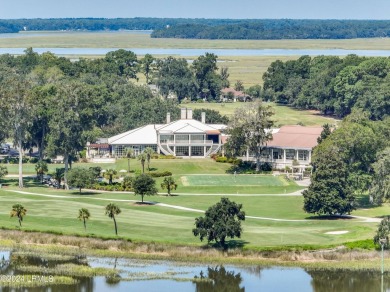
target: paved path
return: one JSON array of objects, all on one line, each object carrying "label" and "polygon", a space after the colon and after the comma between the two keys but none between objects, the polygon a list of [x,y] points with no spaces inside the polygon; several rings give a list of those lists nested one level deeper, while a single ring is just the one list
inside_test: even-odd
[{"label": "paved path", "polygon": [[[97,200],[115,202],[139,202],[139,200],[116,199],[102,198],[98,198],[87,196],[74,196],[52,195],[35,193],[23,191],[13,190],[8,190],[6,191],[17,193],[28,195],[46,197],[66,199],[73,199],[75,198]],[[200,213],[204,213],[205,211],[199,209],[195,209],[176,205],[172,205],[163,203],[158,203],[150,201],[145,201],[145,203],[149,203],[155,206],[163,207],[167,208],[171,208],[179,210],[194,212]],[[266,220],[270,221],[287,222],[300,222],[315,221],[319,220],[307,219],[285,219],[264,217],[252,216],[247,215],[245,219]],[[380,218],[375,218],[359,216],[351,216],[343,216],[347,218],[358,219],[362,220],[358,222],[375,223],[382,221]]]}]

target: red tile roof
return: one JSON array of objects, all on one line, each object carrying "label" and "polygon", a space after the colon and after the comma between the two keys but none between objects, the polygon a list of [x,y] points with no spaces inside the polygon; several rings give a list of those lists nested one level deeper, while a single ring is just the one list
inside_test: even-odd
[{"label": "red tile roof", "polygon": [[86,147],[93,148],[108,149],[109,149],[109,144],[105,143],[97,144],[99,143],[93,143],[95,144],[91,144]]},{"label": "red tile roof", "polygon": [[284,126],[280,128],[278,132],[273,134],[273,140],[269,141],[267,144],[268,147],[273,147],[289,149],[311,149],[317,145],[317,139],[320,135],[323,129],[322,127],[305,127],[296,125],[294,126]]}]

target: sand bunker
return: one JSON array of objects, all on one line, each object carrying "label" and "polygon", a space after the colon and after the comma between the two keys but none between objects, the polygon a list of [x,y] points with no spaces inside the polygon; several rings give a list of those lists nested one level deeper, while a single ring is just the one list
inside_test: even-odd
[{"label": "sand bunker", "polygon": [[343,231],[334,231],[324,233],[326,234],[333,234],[331,235],[345,234],[349,232],[350,231],[341,230]]}]

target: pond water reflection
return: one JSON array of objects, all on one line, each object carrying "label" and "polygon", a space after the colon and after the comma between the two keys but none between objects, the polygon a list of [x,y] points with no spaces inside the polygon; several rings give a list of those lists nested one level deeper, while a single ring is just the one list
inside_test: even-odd
[{"label": "pond water reflection", "polygon": [[[84,255],[69,255],[37,254],[20,250],[6,251],[2,250],[0,254],[0,291],[24,291],[29,292],[48,291],[52,292],[73,291],[97,292],[114,291],[195,291],[202,292],[227,291],[232,292],[255,291],[311,291],[322,292],[335,291],[339,292],[354,291],[365,292],[390,290],[390,278],[386,273],[382,280],[379,272],[366,271],[324,270],[306,270],[298,268],[247,266],[188,264],[166,261],[162,261],[89,257]],[[41,282],[44,279],[48,279],[52,276],[52,281]],[[20,283],[14,283],[18,278]],[[33,278],[26,277],[33,274]]]}]

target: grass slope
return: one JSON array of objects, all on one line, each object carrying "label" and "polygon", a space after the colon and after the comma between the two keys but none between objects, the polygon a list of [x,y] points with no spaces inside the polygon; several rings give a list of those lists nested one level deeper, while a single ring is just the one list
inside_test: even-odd
[{"label": "grass slope", "polygon": [[[28,211],[23,223],[22,230],[35,230],[60,232],[65,234],[92,235],[100,237],[115,237],[113,221],[104,215],[104,206],[112,201],[118,204],[123,211],[117,218],[120,237],[134,240],[197,245],[203,244],[193,236],[191,231],[194,226],[194,221],[201,213],[154,205],[140,205],[130,200],[137,200],[141,199],[130,194],[101,193],[97,192],[81,195],[73,191],[55,190],[42,187],[30,187],[24,191],[40,194],[55,195],[52,197],[18,193],[16,188],[8,187],[0,190],[0,196],[2,203],[0,207],[0,221],[2,227],[18,229],[17,219],[8,217],[13,203],[22,203]],[[244,232],[242,238],[235,242],[250,247],[298,245],[320,245],[324,246],[368,238],[372,238],[378,223],[365,223],[358,219],[340,220],[312,220],[302,211],[302,196],[238,196],[227,196],[238,203],[242,204],[247,216],[283,219],[287,221],[281,221],[247,218],[243,224]],[[168,197],[164,196],[146,197],[145,200],[196,209],[205,210],[221,198],[217,195],[181,195]],[[87,232],[84,232],[82,222],[76,220],[79,208],[88,208],[91,214],[91,218],[87,224]],[[325,232],[346,230],[350,233],[339,235],[330,235]],[[381,210],[379,215],[388,210],[388,206],[386,210]]]},{"label": "grass slope", "polygon": [[[266,103],[273,108],[275,114],[274,114],[273,118],[276,126],[289,125],[293,125],[300,124],[306,126],[321,126],[327,123],[333,124],[337,123],[337,120],[333,118],[320,115],[318,112],[309,110],[299,110],[291,108],[292,107],[278,105],[274,103]],[[237,102],[235,103],[191,103],[181,105],[184,107],[195,109],[209,109],[219,111],[220,113],[229,117],[232,116],[236,108],[244,106],[246,104]]]}]

